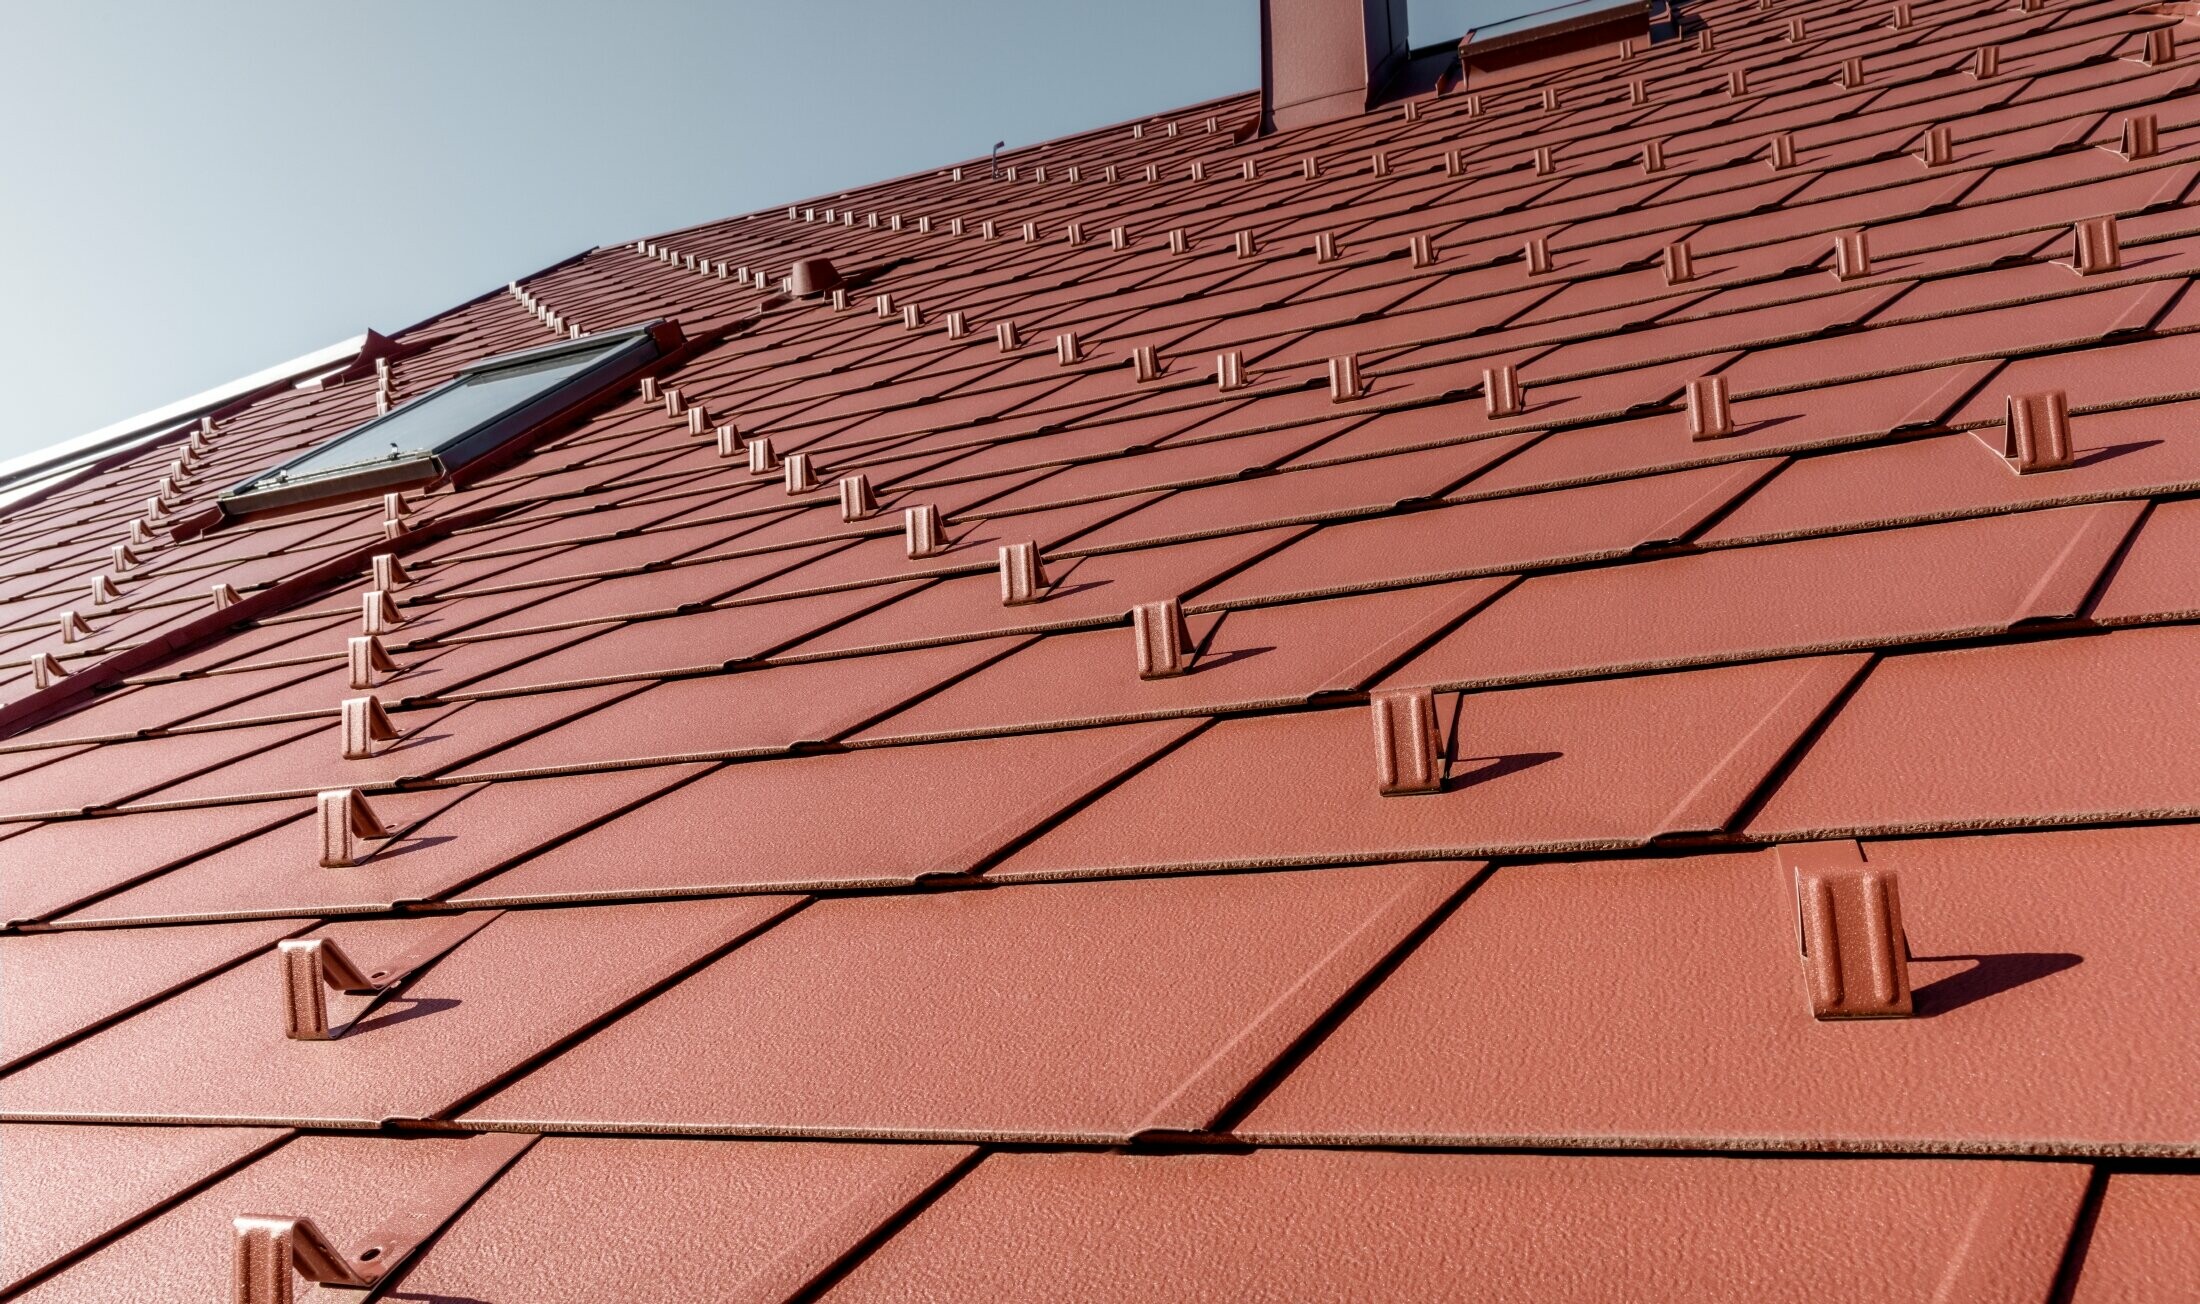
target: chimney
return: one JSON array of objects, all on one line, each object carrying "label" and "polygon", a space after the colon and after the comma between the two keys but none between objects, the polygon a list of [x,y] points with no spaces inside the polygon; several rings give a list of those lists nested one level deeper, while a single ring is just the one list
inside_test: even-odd
[{"label": "chimney", "polygon": [[1358,114],[1370,108],[1408,58],[1407,0],[1261,0],[1262,80],[1262,132],[1294,129]]}]

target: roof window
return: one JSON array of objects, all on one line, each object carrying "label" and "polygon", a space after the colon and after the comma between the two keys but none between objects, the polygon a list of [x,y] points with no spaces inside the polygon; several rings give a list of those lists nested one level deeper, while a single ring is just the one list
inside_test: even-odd
[{"label": "roof window", "polygon": [[1609,60],[1620,42],[1669,35],[1674,23],[1671,1],[1667,0],[1594,0],[1571,0],[1526,15],[1473,27],[1458,47],[1463,77],[1470,88],[1490,85],[1490,74],[1503,72],[1510,81],[1522,68],[1543,72]]},{"label": "roof window", "polygon": [[341,498],[438,480],[513,447],[520,438],[534,433],[628,380],[678,346],[682,338],[676,323],[657,321],[473,363],[443,385],[226,491],[215,500],[226,516]]}]

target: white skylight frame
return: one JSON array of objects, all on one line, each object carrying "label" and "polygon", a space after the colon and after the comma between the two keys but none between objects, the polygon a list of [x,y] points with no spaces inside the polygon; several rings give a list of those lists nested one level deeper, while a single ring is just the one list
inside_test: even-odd
[{"label": "white skylight frame", "polygon": [[[583,406],[651,366],[683,342],[676,323],[653,321],[476,362],[433,390],[244,481],[218,496],[215,503],[230,517],[282,507],[335,500],[440,480],[472,466]],[[508,401],[494,404],[491,387],[509,387]],[[526,377],[548,377],[544,383],[526,384]]]}]

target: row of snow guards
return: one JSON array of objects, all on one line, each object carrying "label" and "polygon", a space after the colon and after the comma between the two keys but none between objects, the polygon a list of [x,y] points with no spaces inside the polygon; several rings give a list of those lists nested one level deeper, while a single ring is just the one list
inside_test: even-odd
[{"label": "row of snow guards", "polygon": [[[247,403],[0,517],[1,1293],[42,1301],[986,1299],[2192,1300],[2200,1275],[2200,316],[2200,47],[2174,8],[2079,0],[1708,0],[1673,39],[1506,70],[1314,127],[1259,136],[1253,94],[590,253],[407,331],[391,357]],[[241,520],[209,519],[212,498],[495,355],[659,318],[680,322],[682,350],[483,476]]]}]

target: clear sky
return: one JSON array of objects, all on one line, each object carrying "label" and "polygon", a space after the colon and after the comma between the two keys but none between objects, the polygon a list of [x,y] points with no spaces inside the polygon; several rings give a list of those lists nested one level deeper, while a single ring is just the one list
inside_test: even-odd
[{"label": "clear sky", "polygon": [[[391,331],[583,249],[984,154],[995,139],[1020,145],[1257,85],[1257,0],[696,0],[385,0],[360,4],[325,0],[8,0],[0,15],[0,331],[0,460],[60,441],[374,328]],[[1416,43],[1458,35],[1469,0],[1414,0]]]}]

